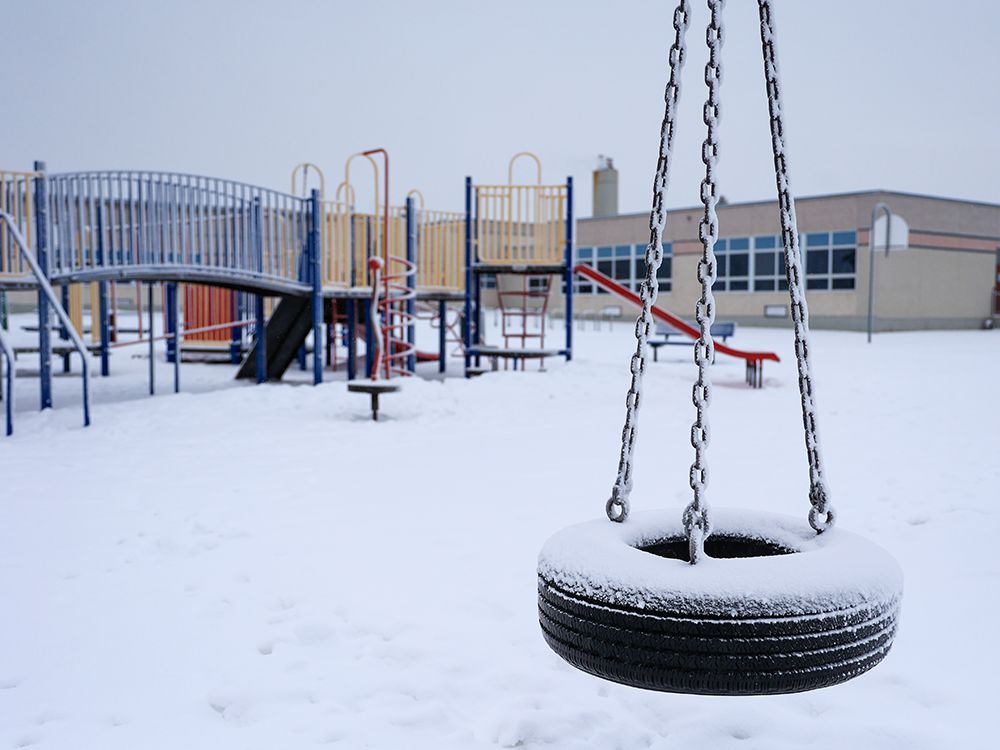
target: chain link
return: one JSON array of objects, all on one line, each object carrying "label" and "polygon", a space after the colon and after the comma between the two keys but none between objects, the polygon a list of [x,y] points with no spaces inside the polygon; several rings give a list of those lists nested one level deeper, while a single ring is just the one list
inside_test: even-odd
[{"label": "chain link", "polygon": [[660,132],[660,148],[653,188],[653,197],[650,218],[650,240],[645,252],[645,274],[640,287],[641,311],[635,326],[636,350],[630,361],[631,380],[626,399],[626,415],[617,475],[606,509],[609,520],[622,523],[629,514],[629,498],[632,487],[633,456],[646,359],[647,342],[651,327],[652,308],[657,296],[657,273],[663,258],[662,237],[666,222],[665,198],[669,179],[670,163],[680,86],[681,74],[686,53],[685,36],[690,20],[690,6],[688,0],[680,0],[673,14],[674,40],[669,52],[670,76],[664,94],[665,110]]},{"label": "chain link", "polygon": [[704,213],[699,225],[699,237],[702,243],[703,252],[697,268],[697,276],[701,286],[701,297],[696,306],[695,316],[699,326],[699,338],[694,345],[694,359],[698,367],[698,376],[692,392],[692,400],[696,410],[696,418],[691,430],[690,441],[695,450],[695,460],[690,469],[689,482],[694,497],[684,511],[683,522],[689,544],[689,561],[696,564],[704,553],[704,542],[711,532],[706,495],[708,480],[707,450],[710,439],[708,408],[711,402],[712,389],[709,369],[714,359],[714,343],[711,337],[711,329],[715,316],[715,300],[712,290],[716,277],[716,262],[714,247],[718,237],[718,218],[716,212],[718,197],[716,170],[719,151],[718,123],[720,115],[720,91],[722,76],[721,52],[723,41],[722,12],[725,4],[724,0],[707,0],[711,15],[705,36],[710,58],[705,66],[704,79],[709,91],[703,110],[703,120],[708,130],[702,146],[702,160],[706,169],[700,192]]},{"label": "chain link", "polygon": [[770,117],[770,127],[783,241],[786,258],[786,270],[794,328],[795,346],[804,430],[810,477],[809,497],[811,508],[808,516],[810,525],[819,533],[831,528],[835,521],[835,514],[829,499],[824,475],[818,430],[814,391],[809,360],[808,331],[808,309],[802,283],[802,265],[794,201],[789,184],[780,82],[774,39],[773,9],[770,0],[758,0],[763,60]]}]

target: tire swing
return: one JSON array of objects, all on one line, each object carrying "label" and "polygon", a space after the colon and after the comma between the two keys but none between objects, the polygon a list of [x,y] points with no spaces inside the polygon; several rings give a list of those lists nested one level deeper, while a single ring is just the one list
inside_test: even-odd
[{"label": "tire swing", "polygon": [[670,72],[650,219],[651,239],[646,252],[646,275],[641,287],[642,309],[635,328],[636,349],[631,359],[631,377],[617,478],[606,506],[607,518],[563,529],[545,543],[538,561],[539,620],[548,645],[570,664],[593,675],[635,687],[672,692],[718,695],[754,695],[799,692],[844,682],[874,667],[890,651],[902,596],[902,573],[896,561],[878,545],[843,530],[832,531],[835,518],[824,479],[809,362],[808,322],[794,205],[788,182],[781,101],[770,0],[758,0],[773,149],[810,479],[808,526],[796,518],[760,512],[709,510],[706,500],[708,428],[707,412],[711,397],[709,368],[714,356],[710,329],[714,318],[715,242],[718,237],[716,171],[723,0],[708,0],[711,16],[707,36],[710,57],[704,72],[709,92],[703,115],[708,130],[701,154],[707,170],[700,189],[704,210],[699,233],[704,250],[697,269],[702,293],[695,311],[701,334],[693,350],[699,373],[692,393],[697,416],[690,437],[696,454],[688,480],[694,496],[680,519],[665,510],[629,515],[633,457],[646,356],[666,214],[664,205],[690,5],[682,0],[674,13],[675,38],[670,51]]}]

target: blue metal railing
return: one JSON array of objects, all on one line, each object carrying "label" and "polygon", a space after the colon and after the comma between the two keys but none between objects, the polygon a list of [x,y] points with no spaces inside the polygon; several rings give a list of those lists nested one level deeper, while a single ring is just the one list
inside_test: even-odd
[{"label": "blue metal railing", "polygon": [[[6,370],[4,374],[4,378],[6,383],[6,392],[4,396],[6,419],[6,425],[5,434],[9,436],[13,430],[13,416],[14,382],[16,374],[15,353],[6,338],[2,327],[0,327],[0,353],[6,362]],[[0,366],[4,362],[0,361]]]},{"label": "blue metal railing", "polygon": [[[67,333],[71,342],[81,358],[84,423],[87,427],[90,423],[89,396],[89,368],[87,348],[66,312],[34,255],[29,248],[27,242],[14,217],[5,211],[0,211],[0,224],[6,225],[7,231],[19,249],[20,257],[27,265],[40,291],[56,314]],[[48,326],[48,319],[40,321],[40,327]],[[44,358],[48,352],[40,351],[40,358]]]},{"label": "blue metal railing", "polygon": [[185,270],[222,279],[258,281],[307,291],[311,285],[303,273],[308,236],[310,205],[308,199],[235,181],[189,174],[143,171],[110,171],[55,174],[47,176],[52,241],[49,256],[49,278],[58,279],[113,277],[116,271],[124,275],[142,270],[148,273]]}]

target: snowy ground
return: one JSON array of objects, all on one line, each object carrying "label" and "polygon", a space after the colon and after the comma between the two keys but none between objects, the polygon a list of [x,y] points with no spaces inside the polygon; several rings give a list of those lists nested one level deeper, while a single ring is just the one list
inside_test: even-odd
[{"label": "snowy ground", "polygon": [[[56,410],[37,414],[37,380],[21,381],[16,435],[0,442],[0,748],[311,748],[690,748],[993,748],[996,652],[1000,460],[1000,334],[993,332],[886,334],[867,347],[861,334],[817,332],[814,351],[821,424],[832,490],[842,526],[879,539],[899,560],[907,576],[902,625],[894,649],[881,667],[847,684],[811,693],[773,698],[710,698],[647,693],[597,680],[570,668],[545,647],[535,617],[535,560],[542,541],[561,526],[602,514],[616,464],[630,339],[627,325],[595,332],[588,322],[571,365],[550,361],[547,374],[503,372],[475,379],[415,380],[384,400],[384,422],[369,422],[364,398],[347,393],[342,380],[319,387],[234,384],[232,367],[184,365],[182,395],[166,395],[170,369],[160,361],[157,376],[165,395],[144,398],[146,360],[116,353],[113,378],[95,380],[94,426],[81,428],[77,378],[58,379]],[[744,386],[742,363],[718,358],[709,502],[805,515],[807,480],[789,332],[743,328],[733,344],[779,352],[783,362],[765,366],[766,388],[755,393]],[[637,509],[686,503],[692,370],[687,349],[676,348],[649,367],[633,501]]]}]

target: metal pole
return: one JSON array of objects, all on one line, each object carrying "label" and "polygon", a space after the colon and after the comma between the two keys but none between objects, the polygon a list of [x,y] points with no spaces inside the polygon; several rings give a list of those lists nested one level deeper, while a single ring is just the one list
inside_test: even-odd
[{"label": "metal pole", "polygon": [[439,328],[438,340],[439,350],[439,360],[438,371],[442,374],[446,372],[447,364],[447,347],[446,328],[447,302],[441,299],[438,306]]},{"label": "metal pole", "polygon": [[155,348],[154,317],[153,305],[154,299],[154,285],[151,283],[147,285],[148,291],[148,306],[149,350],[149,395],[155,395]]},{"label": "metal pole", "polygon": [[173,361],[174,369],[174,393],[180,393],[180,366],[182,354],[181,325],[179,312],[180,304],[179,300],[180,298],[178,284],[175,282],[168,285],[170,291],[171,303],[170,317],[172,321],[172,325],[174,346],[174,357]]},{"label": "metal pole", "polygon": [[323,380],[323,350],[324,342],[322,334],[323,316],[321,247],[320,225],[321,215],[320,191],[313,188],[310,199],[309,238],[312,284],[313,365],[314,384],[319,385]]},{"label": "metal pole", "polygon": [[567,176],[567,199],[565,257],[565,272],[564,276],[565,290],[565,358],[568,363],[572,358],[572,329],[573,307],[573,284],[574,280],[573,269],[573,180],[572,176]]},{"label": "metal pole", "polygon": [[[415,344],[416,330],[415,317],[416,277],[414,273],[407,276],[408,297],[405,302],[405,310],[407,323],[406,330],[406,339],[411,351],[407,356],[406,369],[415,373],[416,363]],[[414,212],[414,201],[412,197],[406,197],[406,251],[407,271],[415,268],[417,238],[416,233],[417,222]]]},{"label": "metal pole", "polygon": [[[108,282],[102,281],[98,283],[99,297],[100,341],[101,374],[103,378],[110,375],[109,346],[111,339],[109,302],[108,295]],[[98,263],[103,266],[105,262],[104,253],[103,206],[99,204],[97,208],[97,251]]]},{"label": "metal pole", "polygon": [[[239,364],[241,355],[242,327],[238,325],[231,328],[230,347],[230,362],[233,364]],[[239,322],[243,322],[243,306],[241,303],[242,293],[234,291],[232,296],[233,302],[231,309],[232,319]]]},{"label": "metal pole", "polygon": [[[69,285],[63,285],[61,289],[61,300],[64,310],[69,310],[70,306],[70,289]],[[67,373],[71,372],[70,355],[67,351],[62,354],[63,366],[63,373]],[[65,325],[61,323],[60,328],[60,340],[65,341],[69,341],[69,335]]]},{"label": "metal pole", "polygon": [[[39,344],[40,409],[52,408],[52,394],[51,347],[49,326],[51,315],[48,298],[39,290],[38,297]],[[36,256],[41,271],[47,280],[49,273],[48,254],[47,250],[48,232],[47,209],[48,205],[46,167],[44,161],[35,161],[34,170],[39,173],[34,180],[34,191],[36,230]]]},{"label": "metal pole", "polygon": [[465,373],[468,378],[471,365],[472,327],[472,288],[473,284],[472,253],[472,178],[467,176],[465,180],[465,279],[464,324]]},{"label": "metal pole", "polygon": [[365,368],[364,372],[366,377],[371,375],[374,359],[375,347],[373,333],[375,321],[372,320],[372,316],[375,312],[374,305],[368,305],[365,317],[365,340],[366,344],[365,361]]},{"label": "metal pole", "polygon": [[347,375],[349,381],[355,379],[356,373],[356,320],[357,304],[354,299],[348,299],[344,301],[346,305],[347,347]]},{"label": "metal pole", "polygon": [[264,309],[264,296],[261,294],[254,295],[255,309],[255,359],[256,381],[259,384],[267,381],[266,329],[266,325]]},{"label": "metal pole", "polygon": [[871,223],[869,233],[869,277],[867,323],[867,342],[871,344],[872,338],[874,315],[874,287],[875,265],[875,225],[877,214],[881,211],[885,212],[886,222],[886,255],[888,256],[891,238],[891,226],[892,212],[889,206],[883,202],[879,202],[873,207],[871,215]]}]

